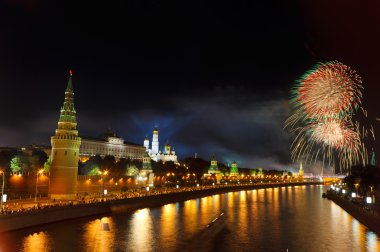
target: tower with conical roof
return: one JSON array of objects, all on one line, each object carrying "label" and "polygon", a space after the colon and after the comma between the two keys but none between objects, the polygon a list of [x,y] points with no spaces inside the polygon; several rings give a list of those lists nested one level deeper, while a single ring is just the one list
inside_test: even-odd
[{"label": "tower with conical roof", "polygon": [[237,165],[236,161],[233,161],[232,166],[231,164],[230,176],[239,176],[238,166]]},{"label": "tower with conical roof", "polygon": [[65,93],[65,99],[60,111],[60,115],[58,123],[58,127],[55,132],[55,135],[51,137],[52,150],[51,155],[50,184],[49,193],[50,197],[56,199],[72,199],[76,197],[76,187],[78,171],[79,148],[82,140],[78,136],[76,116],[76,111],[74,107],[74,94],[72,82],[72,73],[71,69],[67,87]]},{"label": "tower with conical roof", "polygon": [[208,171],[209,174],[213,174],[220,173],[219,168],[218,170],[217,159],[216,161],[215,156],[213,156],[212,160],[211,158],[211,163],[209,168]]},{"label": "tower with conical roof", "polygon": [[302,177],[304,176],[304,172],[303,168],[302,161],[300,163],[299,176]]}]

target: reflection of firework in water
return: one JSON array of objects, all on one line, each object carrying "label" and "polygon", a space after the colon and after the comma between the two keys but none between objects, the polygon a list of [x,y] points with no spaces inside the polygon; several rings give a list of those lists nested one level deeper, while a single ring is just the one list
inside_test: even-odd
[{"label": "reflection of firework in water", "polygon": [[309,118],[333,117],[345,115],[348,113],[352,113],[360,104],[362,96],[362,82],[360,76],[347,66],[337,61],[330,62],[317,64],[314,68],[302,76],[293,90],[293,101],[297,107],[301,108],[302,112]]},{"label": "reflection of firework in water", "polygon": [[[368,160],[367,153],[363,140],[368,135],[366,129],[361,127],[358,122],[353,120],[354,114],[361,105],[362,93],[363,88],[360,76],[353,70],[349,67],[337,61],[317,64],[313,69],[304,74],[292,90],[292,101],[295,111],[285,122],[285,127],[295,134],[295,138],[292,144],[292,157],[293,161],[304,159],[311,162],[320,159],[327,160],[331,165],[337,160],[342,168],[348,168],[353,165],[359,163],[366,164]],[[366,110],[362,109],[362,110],[366,118]]]}]

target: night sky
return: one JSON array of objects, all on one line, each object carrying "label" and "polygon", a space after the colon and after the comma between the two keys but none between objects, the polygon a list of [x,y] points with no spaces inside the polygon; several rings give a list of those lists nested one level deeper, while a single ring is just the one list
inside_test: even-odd
[{"label": "night sky", "polygon": [[[161,147],[168,141],[173,145],[180,159],[198,153],[199,157],[210,159],[213,154],[222,162],[230,163],[235,159],[242,167],[287,168],[292,167],[289,150],[291,137],[283,131],[284,121],[290,112],[289,91],[295,80],[318,61],[338,60],[354,68],[362,76],[365,89],[364,105],[372,118],[379,117],[378,109],[380,42],[380,5],[375,1],[277,1],[233,1],[224,4],[219,1],[119,1],[125,4],[102,1],[91,1],[79,6],[77,1],[8,0],[0,2],[0,116],[0,146],[16,146],[32,144],[50,144],[50,136],[54,134],[67,83],[69,69],[73,69],[73,78],[79,135],[95,137],[109,128],[126,140],[142,144],[145,136],[151,137],[153,127],[158,126]],[[378,129],[378,122],[374,121],[374,126]]]}]

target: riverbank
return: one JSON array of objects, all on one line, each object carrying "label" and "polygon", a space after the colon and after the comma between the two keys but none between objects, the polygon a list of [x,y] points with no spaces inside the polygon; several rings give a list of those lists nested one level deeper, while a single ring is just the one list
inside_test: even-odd
[{"label": "riverbank", "polygon": [[371,230],[379,234],[380,234],[380,216],[375,213],[362,209],[359,205],[355,204],[348,200],[336,194],[334,191],[328,190],[327,193],[327,198],[335,203],[360,222]]},{"label": "riverbank", "polygon": [[110,201],[87,204],[81,204],[69,206],[60,206],[36,210],[31,212],[22,212],[9,215],[0,216],[0,232],[11,231],[66,220],[93,216],[110,214],[117,211],[132,211],[141,208],[160,206],[165,204],[218,194],[237,191],[258,189],[282,187],[293,186],[314,185],[323,184],[320,182],[296,182],[294,183],[281,183],[259,184],[238,185],[230,186],[217,186],[205,189],[199,189],[195,188],[192,191],[178,192],[140,197],[120,199]]}]

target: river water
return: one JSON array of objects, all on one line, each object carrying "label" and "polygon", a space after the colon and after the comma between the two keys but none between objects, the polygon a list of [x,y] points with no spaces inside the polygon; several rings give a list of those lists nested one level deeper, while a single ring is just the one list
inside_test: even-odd
[{"label": "river water", "polygon": [[380,237],[362,225],[338,206],[326,199],[322,199],[321,195],[325,187],[321,186],[294,186],[287,187],[234,192],[200,198],[166,205],[159,207],[142,209],[132,212],[127,212],[121,209],[109,216],[68,221],[7,233],[0,235],[0,251],[99,251],[103,252],[114,251],[278,251],[380,251]]}]

